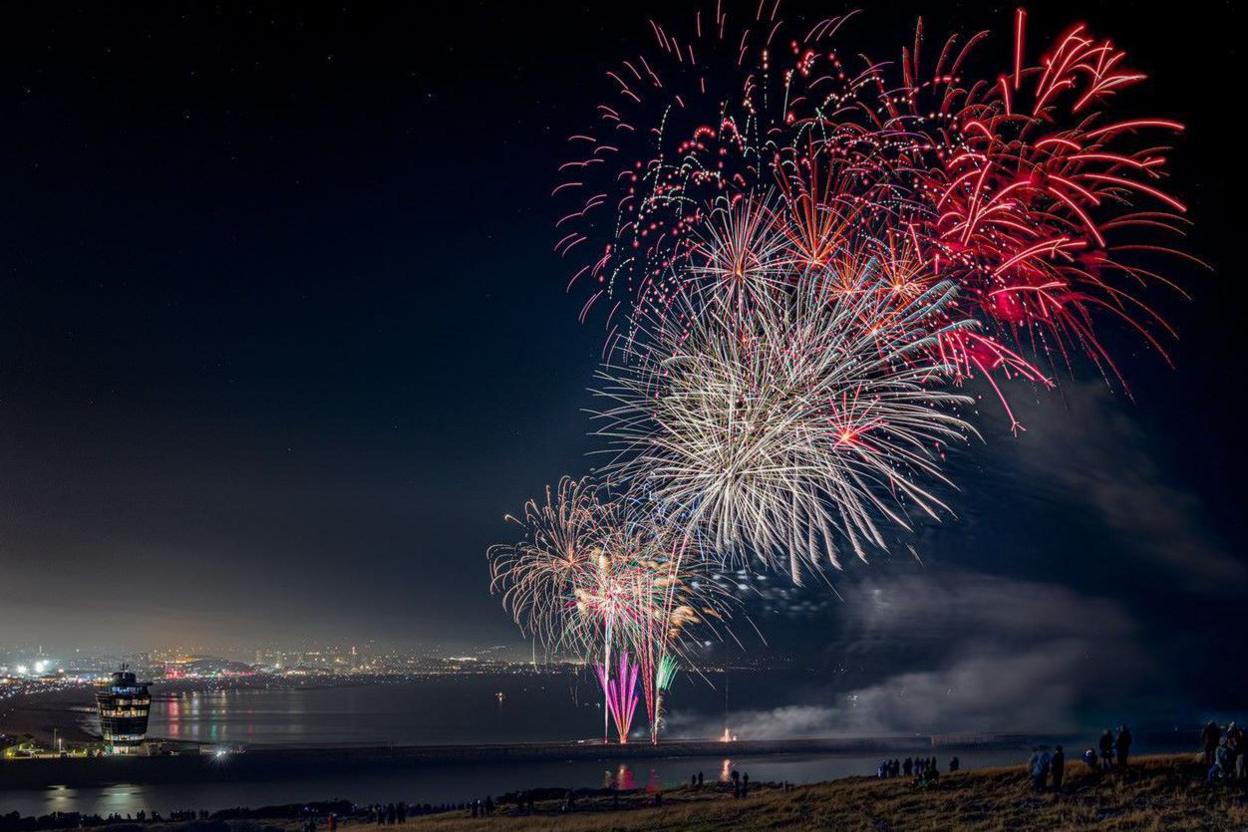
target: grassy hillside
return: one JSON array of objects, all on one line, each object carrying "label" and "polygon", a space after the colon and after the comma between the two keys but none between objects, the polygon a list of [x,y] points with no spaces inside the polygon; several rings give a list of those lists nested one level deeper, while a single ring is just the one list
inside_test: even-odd
[{"label": "grassy hillside", "polygon": [[590,831],[609,830],[859,830],[877,832],[884,830],[1051,830],[1068,829],[1129,830],[1248,830],[1248,792],[1242,784],[1209,788],[1203,785],[1203,768],[1189,755],[1142,758],[1124,773],[1101,777],[1077,763],[1067,765],[1067,782],[1061,794],[1032,794],[1023,767],[989,769],[944,776],[935,788],[920,791],[906,778],[884,781],[868,778],[854,778],[786,791],[761,787],[742,800],[708,787],[697,793],[685,787],[665,792],[662,806],[654,809],[652,795],[638,795],[623,801],[624,809],[612,812],[607,802],[582,801],[574,814],[560,814],[558,802],[538,803],[534,815],[516,816],[511,807],[501,807],[492,818],[475,820],[460,813],[421,818],[407,824],[423,832],[451,832],[482,829]]}]

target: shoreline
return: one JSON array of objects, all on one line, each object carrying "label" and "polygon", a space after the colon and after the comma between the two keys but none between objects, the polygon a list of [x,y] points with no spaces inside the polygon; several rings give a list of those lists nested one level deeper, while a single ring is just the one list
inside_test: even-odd
[{"label": "shoreline", "polygon": [[300,748],[249,747],[219,755],[195,749],[182,753],[147,756],[115,756],[91,758],[43,758],[0,761],[0,791],[45,788],[49,786],[86,787],[118,783],[147,784],[273,780],[314,774],[490,763],[523,763],[544,761],[621,760],[800,754],[857,754],[887,751],[894,753],[933,751],[930,737],[907,736],[859,739],[723,740],[674,740],[656,745],[640,743],[622,745],[580,742],[549,742],[467,745],[371,746]]},{"label": "shoreline", "polygon": [[36,742],[49,747],[53,744],[53,734],[68,743],[89,743],[98,741],[99,737],[85,730],[82,723],[89,717],[94,706],[94,689],[85,686],[18,696],[0,708],[0,736],[17,737],[29,734]]},{"label": "shoreline", "polygon": [[23,832],[36,829],[109,827],[157,832],[295,832],[309,827],[324,829],[331,813],[336,816],[339,829],[365,831],[380,827],[388,810],[391,819],[385,825],[435,832],[470,832],[490,828],[571,832],[593,832],[605,828],[631,832],[687,832],[691,829],[735,829],[856,830],[903,829],[926,832],[955,828],[968,830],[1091,828],[1107,823],[1118,829],[1241,829],[1248,820],[1244,802],[1248,783],[1242,780],[1206,785],[1199,754],[1189,753],[1136,756],[1128,768],[1105,772],[1071,761],[1063,785],[1047,783],[1037,792],[1023,764],[945,774],[928,783],[909,778],[842,777],[802,785],[771,781],[756,782],[743,794],[731,783],[717,782],[660,788],[598,789],[531,788],[497,795],[492,802],[404,803],[406,812],[395,824],[394,805],[360,804],[342,800],[264,804],[250,808],[175,812],[167,820],[158,815],[106,817],[73,813],[42,819],[42,826],[31,816],[0,816],[0,828]]}]

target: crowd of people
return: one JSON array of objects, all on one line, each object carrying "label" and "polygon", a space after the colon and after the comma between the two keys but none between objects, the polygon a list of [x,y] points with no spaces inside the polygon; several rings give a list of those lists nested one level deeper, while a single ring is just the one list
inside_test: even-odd
[{"label": "crowd of people", "polygon": [[[407,804],[403,802],[397,803],[375,804],[367,808],[373,822],[377,825],[389,825],[404,824],[407,818],[408,808]],[[330,820],[331,827],[330,832],[336,832],[336,817],[331,815]]]},{"label": "crowd of people", "polygon": [[1211,720],[1202,730],[1201,735],[1204,763],[1207,768],[1206,782],[1211,785],[1219,782],[1233,780],[1248,780],[1248,738],[1243,730],[1233,721],[1224,729],[1215,722]]},{"label": "crowd of people", "polygon": [[1037,746],[1033,748],[1033,752],[1027,766],[1032,782],[1033,792],[1044,792],[1048,786],[1051,777],[1053,791],[1060,791],[1064,779],[1065,767],[1065,757],[1063,745],[1058,744],[1052,752],[1045,746]]},{"label": "crowd of people", "polygon": [[[903,760],[895,758],[882,760],[877,769],[877,777],[884,779],[899,777],[914,777],[915,783],[921,786],[931,785],[939,780],[939,771],[937,757],[908,757]],[[949,761],[949,773],[957,772],[960,768],[960,759],[954,755]]]},{"label": "crowd of people", "polygon": [[[1081,755],[1082,762],[1089,768],[1102,773],[1124,768],[1128,765],[1133,738],[1129,728],[1122,724],[1116,732],[1108,728],[1102,733],[1095,747],[1089,745]],[[1064,780],[1066,759],[1063,745],[1058,744],[1052,751],[1043,745],[1033,747],[1033,752],[1027,764],[1028,773],[1031,778],[1033,791],[1043,792],[1049,789],[1061,791]]]},{"label": "crowd of people", "polygon": [[1127,725],[1121,725],[1116,735],[1112,729],[1108,728],[1102,733],[1095,747],[1090,746],[1084,750],[1081,759],[1088,768],[1106,773],[1117,768],[1124,768],[1128,765],[1133,737]]}]

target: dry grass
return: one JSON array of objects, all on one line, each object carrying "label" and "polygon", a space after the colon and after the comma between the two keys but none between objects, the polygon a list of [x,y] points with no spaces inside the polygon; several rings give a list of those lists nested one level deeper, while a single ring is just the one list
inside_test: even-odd
[{"label": "dry grass", "polygon": [[922,832],[940,830],[1159,830],[1248,830],[1248,807],[1244,785],[1204,787],[1201,768],[1190,755],[1141,758],[1127,772],[1100,778],[1079,763],[1067,764],[1068,777],[1062,794],[1032,795],[1023,767],[988,769],[942,777],[935,789],[919,790],[907,778],[885,781],[862,777],[808,786],[788,792],[763,786],[754,788],[747,799],[735,800],[729,794],[707,787],[698,792],[683,787],[665,792],[663,807],[651,807],[653,797],[639,794],[621,801],[626,808],[612,812],[606,802],[581,801],[575,814],[560,814],[557,802],[538,803],[535,815],[515,815],[510,807],[501,807],[491,819],[473,819],[459,812],[409,820],[410,832],[463,832],[486,829],[573,832],[644,830],[853,830]]}]

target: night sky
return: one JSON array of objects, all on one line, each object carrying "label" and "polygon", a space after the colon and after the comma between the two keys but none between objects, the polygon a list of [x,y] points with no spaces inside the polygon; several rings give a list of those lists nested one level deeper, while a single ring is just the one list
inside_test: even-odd
[{"label": "night sky", "polygon": [[[131,649],[178,643],[225,651],[318,640],[461,648],[520,641],[489,591],[485,547],[512,534],[501,518],[562,473],[588,472],[586,394],[601,342],[601,320],[575,321],[584,296],[564,293],[567,269],[551,252],[554,168],[609,88],[602,72],[649,38],[648,15],[685,23],[681,3],[592,5],[453,3],[443,19],[418,4],[344,4],[292,14],[280,6],[188,3],[129,9],[30,3],[0,29],[0,627],[0,643]],[[944,692],[1012,684],[991,703],[1032,703],[1036,722],[1058,721],[1107,691],[1126,691],[1158,713],[1188,716],[1228,705],[1248,639],[1242,624],[1248,565],[1244,552],[1242,278],[1241,15],[1228,3],[1183,3],[1183,16],[1160,18],[1148,3],[1046,3],[1030,12],[1031,36],[1053,35],[1077,18],[1114,37],[1152,79],[1123,99],[1126,112],[1183,119],[1171,190],[1188,201],[1197,226],[1187,246],[1216,270],[1177,269],[1193,300],[1151,295],[1182,334],[1172,370],[1128,335],[1108,330],[1134,398],[1112,391],[1086,366],[1052,392],[1017,390],[1028,432],[1014,440],[990,407],[986,443],[954,460],[956,518],[915,538],[924,567],[903,552],[837,578],[843,602],[821,589],[754,610],[770,651],[807,657],[817,668],[856,667],[849,684],[867,702],[898,680],[945,703]],[[866,13],[850,31],[873,55],[892,57],[922,10],[930,33],[993,27],[1006,42],[1012,6],[906,2]],[[825,719],[816,711],[759,713],[759,719]],[[841,5],[796,3],[785,8],[837,13]],[[819,702],[819,676],[798,697]],[[898,724],[883,703],[870,718]]]}]

